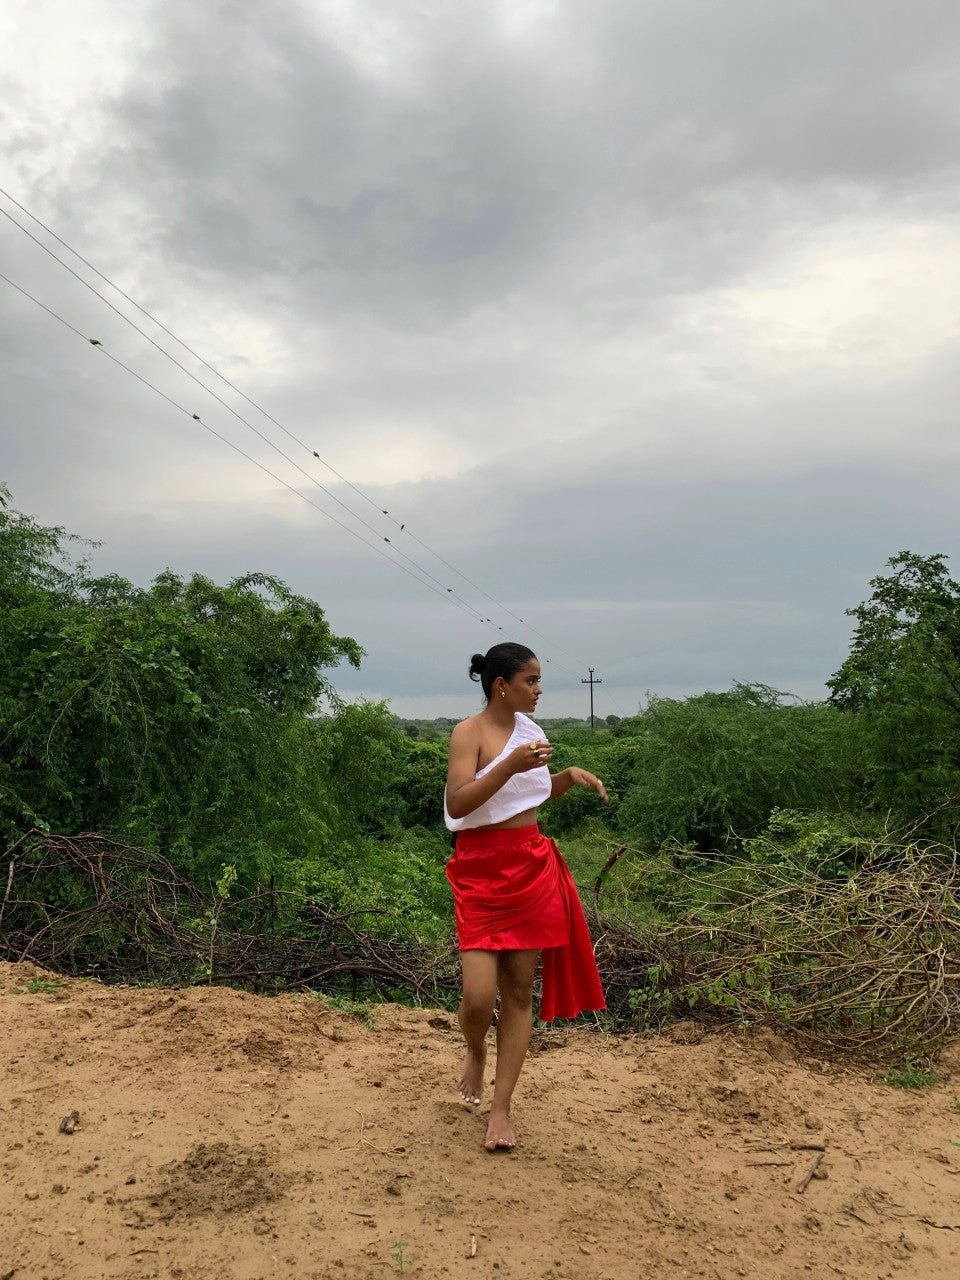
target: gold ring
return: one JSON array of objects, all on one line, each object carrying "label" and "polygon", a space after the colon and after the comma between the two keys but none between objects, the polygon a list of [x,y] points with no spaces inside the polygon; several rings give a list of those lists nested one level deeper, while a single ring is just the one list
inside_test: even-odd
[{"label": "gold ring", "polygon": [[532,754],[539,754],[538,748],[535,742],[531,742],[530,747]]}]

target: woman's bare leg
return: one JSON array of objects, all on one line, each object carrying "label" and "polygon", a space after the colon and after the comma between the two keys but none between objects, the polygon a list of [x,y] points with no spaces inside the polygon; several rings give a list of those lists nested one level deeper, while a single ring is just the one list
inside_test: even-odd
[{"label": "woman's bare leg", "polygon": [[463,997],[458,1010],[458,1018],[467,1046],[467,1051],[459,1087],[460,1096],[466,1103],[477,1104],[481,1101],[486,1057],[486,1035],[492,1021],[497,989],[497,953],[478,949],[460,952],[464,984]]},{"label": "woman's bare leg", "polygon": [[527,1052],[532,1025],[532,1003],[533,985],[539,954],[538,950],[518,950],[497,953],[497,974],[500,990],[500,1007],[497,1030],[497,1058],[494,1095],[485,1143],[488,1150],[514,1147],[516,1142],[509,1115],[512,1096]]}]

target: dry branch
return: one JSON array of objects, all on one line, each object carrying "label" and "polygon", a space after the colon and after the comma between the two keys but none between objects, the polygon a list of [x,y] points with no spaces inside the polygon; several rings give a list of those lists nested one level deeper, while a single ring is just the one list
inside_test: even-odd
[{"label": "dry branch", "polygon": [[642,936],[630,923],[605,920],[596,951],[611,1007],[617,1015],[624,1001],[650,1020],[684,1017],[710,1022],[729,1020],[767,1024],[818,1051],[872,1060],[907,1061],[929,1057],[960,1027],[960,874],[957,851],[947,846],[891,845],[879,849],[877,857],[845,878],[823,874],[810,865],[733,868],[723,881],[673,868],[675,880],[701,892],[705,904],[701,912]]},{"label": "dry branch", "polygon": [[0,943],[0,957],[12,961],[30,960],[55,971],[96,976],[107,982],[185,984],[211,980],[268,993],[313,988],[357,994],[360,987],[386,997],[397,991],[425,1002],[439,1003],[458,988],[457,954],[452,944],[432,951],[397,927],[390,936],[372,929],[381,912],[340,912],[302,895],[287,895],[297,923],[297,936],[276,933],[269,926],[278,895],[274,889],[223,903],[204,893],[161,856],[101,835],[55,836],[37,832],[17,862]]},{"label": "dry branch", "polygon": [[[960,876],[956,849],[911,844],[841,880],[807,867],[752,867],[722,885],[723,901],[667,927],[646,928],[627,916],[602,915],[598,905],[605,874],[625,850],[621,845],[607,860],[594,886],[596,953],[607,997],[606,1025],[627,1029],[681,1018],[770,1025],[817,1052],[875,1061],[914,1061],[931,1055],[960,1025]],[[386,911],[339,911],[313,897],[280,893],[273,884],[247,898],[222,901],[203,891],[161,856],[100,834],[64,836],[33,832],[18,840],[16,858],[6,859],[0,958],[115,982],[181,984],[215,981],[267,993],[309,989],[449,1005],[460,989],[458,957],[452,932],[444,945],[430,947]],[[717,880],[676,870],[676,877],[717,892]]]},{"label": "dry branch", "polygon": [[798,1185],[797,1190],[799,1194],[803,1193],[811,1180],[816,1174],[820,1164],[824,1158],[825,1152],[820,1152],[815,1158],[807,1172],[801,1181]]}]

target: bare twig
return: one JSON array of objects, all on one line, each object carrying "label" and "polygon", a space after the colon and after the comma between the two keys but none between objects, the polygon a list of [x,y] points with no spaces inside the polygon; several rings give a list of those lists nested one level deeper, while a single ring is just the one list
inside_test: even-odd
[{"label": "bare twig", "polygon": [[593,886],[593,911],[595,917],[599,916],[599,896],[606,876],[629,846],[625,844],[620,846],[609,855],[602,866]]},{"label": "bare twig", "polygon": [[365,1118],[363,1114],[358,1108],[354,1108],[360,1118],[360,1129],[358,1137],[356,1141],[348,1146],[340,1148],[340,1150],[351,1150],[362,1146],[366,1146],[384,1155],[390,1155],[399,1153],[400,1148],[386,1149],[382,1148],[371,1142],[365,1136],[364,1132],[366,1125]]},{"label": "bare twig", "polygon": [[818,1154],[804,1177],[798,1185],[797,1190],[798,1194],[802,1194],[817,1171],[821,1162],[824,1158],[825,1153],[821,1150]]},{"label": "bare twig", "polygon": [[11,858],[9,862],[5,894],[2,903],[0,903],[0,924],[2,924],[3,917],[10,894],[14,873],[15,865],[15,861]]},{"label": "bare twig", "polygon": [[[702,916],[691,914],[669,926],[642,934],[630,921],[603,919],[597,953],[607,992],[608,1011],[626,1022],[625,1005],[653,1026],[677,1016],[704,1022],[736,1021],[770,1025],[817,1053],[898,1064],[930,1058],[960,1023],[960,878],[957,849],[943,845],[922,845],[887,835],[873,843],[862,839],[864,863],[846,878],[807,864],[725,868],[706,874],[673,864],[668,872],[678,891],[704,903]],[[662,877],[664,864],[635,851],[641,878],[646,866]]]}]

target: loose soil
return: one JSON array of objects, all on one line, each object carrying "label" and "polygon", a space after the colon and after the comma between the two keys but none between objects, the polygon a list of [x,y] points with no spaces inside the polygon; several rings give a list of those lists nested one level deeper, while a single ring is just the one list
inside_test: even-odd
[{"label": "loose soil", "polygon": [[[514,1153],[485,1154],[486,1109],[468,1110],[455,1096],[462,1047],[454,1020],[442,1011],[376,1006],[366,1022],[309,997],[262,998],[222,988],[132,989],[58,978],[27,965],[0,965],[0,1280],[128,1280],[133,1277],[198,1280],[355,1280],[404,1276],[430,1280],[661,1280],[673,1277],[815,1277],[956,1279],[960,1272],[960,1057],[955,1047],[940,1061],[938,1085],[909,1093],[823,1063],[797,1060],[788,1043],[764,1031],[704,1034],[690,1023],[663,1036],[604,1036],[581,1028],[539,1033],[513,1107],[520,1143]],[[60,1121],[75,1109],[81,1117],[73,1133],[60,1132]],[[824,1157],[803,1191],[799,1186],[821,1152]]]}]

